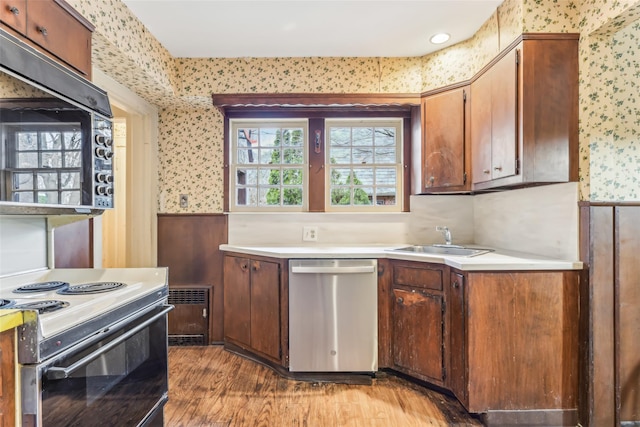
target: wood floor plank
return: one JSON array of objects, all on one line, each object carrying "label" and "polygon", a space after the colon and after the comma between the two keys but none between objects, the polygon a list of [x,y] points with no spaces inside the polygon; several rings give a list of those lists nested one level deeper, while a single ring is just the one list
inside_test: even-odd
[{"label": "wood floor plank", "polygon": [[371,385],[354,385],[295,381],[284,378],[264,366],[226,351],[220,346],[199,347],[169,347],[169,401],[165,408],[165,427],[174,427],[367,427],[482,426],[479,421],[469,416],[455,399],[416,385],[386,373],[379,373]]}]

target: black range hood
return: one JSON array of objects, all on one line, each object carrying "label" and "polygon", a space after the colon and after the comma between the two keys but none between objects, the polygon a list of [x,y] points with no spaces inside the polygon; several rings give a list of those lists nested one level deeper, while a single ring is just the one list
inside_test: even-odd
[{"label": "black range hood", "polygon": [[54,61],[0,28],[0,70],[21,78],[36,86],[39,86],[90,110],[100,114],[108,118],[112,118],[112,112],[106,92],[58,64]]}]

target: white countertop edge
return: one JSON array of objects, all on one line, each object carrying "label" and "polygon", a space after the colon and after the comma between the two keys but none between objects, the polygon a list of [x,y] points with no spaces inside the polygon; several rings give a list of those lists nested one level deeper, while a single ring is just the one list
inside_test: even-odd
[{"label": "white countertop edge", "polygon": [[397,252],[391,252],[392,249],[407,246],[407,244],[346,246],[342,245],[327,246],[253,246],[223,244],[219,247],[221,251],[276,258],[297,259],[315,258],[319,259],[348,258],[382,258],[444,264],[463,271],[501,271],[564,270],[579,270],[583,269],[583,263],[579,261],[551,259],[537,255],[497,249],[489,253],[473,257],[448,256]]}]

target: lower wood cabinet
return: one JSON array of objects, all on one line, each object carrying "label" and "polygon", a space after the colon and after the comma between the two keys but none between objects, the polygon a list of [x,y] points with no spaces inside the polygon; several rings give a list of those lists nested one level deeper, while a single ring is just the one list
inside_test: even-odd
[{"label": "lower wood cabinet", "polygon": [[387,312],[388,320],[383,316],[380,320],[383,327],[387,321],[391,346],[389,367],[416,378],[450,390],[469,412],[480,414],[487,425],[519,424],[526,425],[542,420],[542,425],[577,425],[578,379],[579,271],[464,272],[439,264],[391,260],[392,273],[384,276],[389,292],[389,311],[382,302],[382,313]]},{"label": "lower wood cabinet", "polygon": [[451,274],[448,298],[449,359],[450,369],[447,385],[469,412],[485,414],[483,420],[487,425],[526,424],[542,419],[544,425],[577,425],[579,356],[578,345],[579,303],[579,273],[572,271],[506,272],[471,272],[463,274],[455,271]]},{"label": "lower wood cabinet", "polygon": [[15,401],[16,397],[15,378],[15,329],[10,329],[0,333],[0,427],[12,427],[16,425],[16,419],[15,415],[16,409]]},{"label": "lower wood cabinet", "polygon": [[445,297],[443,287],[443,276],[444,266],[435,266],[422,263],[394,262],[392,280],[392,352],[393,368],[423,380],[443,386],[445,379]]},{"label": "lower wood cabinet", "polygon": [[[580,271],[461,271],[442,264],[396,260],[381,260],[379,274],[379,367],[391,369],[451,391],[469,412],[479,414],[485,425],[577,425],[579,349],[578,344]],[[288,291],[287,260],[244,255],[230,252],[224,256],[224,341],[284,368],[288,366]]]},{"label": "lower wood cabinet", "polygon": [[281,317],[282,310],[281,271],[287,268],[282,268],[279,260],[270,261],[263,258],[254,258],[230,255],[226,255],[224,259],[224,332],[225,342],[229,342],[278,363],[283,363],[281,339],[283,335]]},{"label": "lower wood cabinet", "polygon": [[467,350],[466,337],[467,329],[466,325],[467,319],[467,313],[465,303],[465,276],[457,272],[451,272],[450,277],[450,285],[447,303],[448,307],[447,320],[448,318],[449,340],[448,354],[449,358],[449,368],[447,382],[447,386],[462,403],[466,406],[468,405],[468,387]]}]

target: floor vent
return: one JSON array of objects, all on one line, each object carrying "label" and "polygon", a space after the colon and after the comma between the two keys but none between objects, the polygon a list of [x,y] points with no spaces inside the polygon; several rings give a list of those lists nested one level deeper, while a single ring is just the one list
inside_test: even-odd
[{"label": "floor vent", "polygon": [[206,289],[169,289],[168,303],[173,305],[188,304],[192,304],[207,305],[207,301],[208,293]]},{"label": "floor vent", "polygon": [[204,335],[168,335],[168,345],[173,346],[202,346],[206,345]]}]

